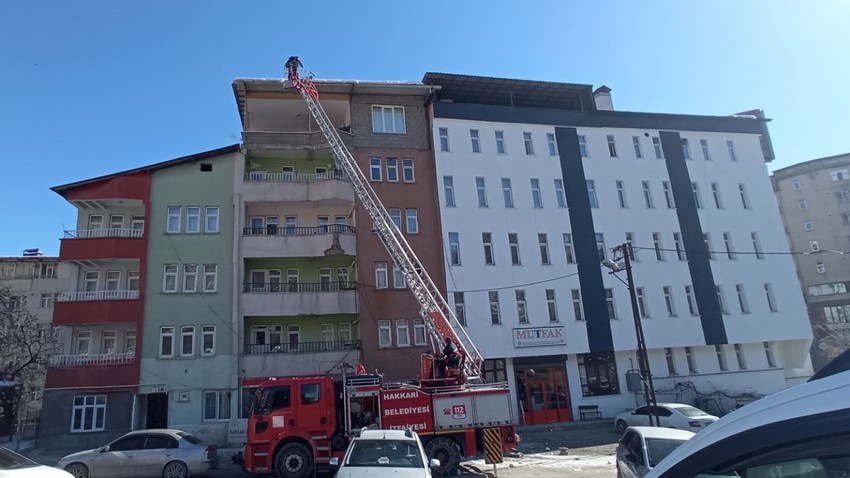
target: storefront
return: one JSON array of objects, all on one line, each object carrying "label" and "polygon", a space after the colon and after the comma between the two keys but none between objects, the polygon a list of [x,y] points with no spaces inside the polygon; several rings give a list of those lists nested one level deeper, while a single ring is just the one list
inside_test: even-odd
[{"label": "storefront", "polygon": [[548,423],[572,420],[571,406],[567,383],[566,368],[564,364],[566,355],[525,358],[514,358],[514,367],[517,398],[520,414],[520,424],[525,425]]}]

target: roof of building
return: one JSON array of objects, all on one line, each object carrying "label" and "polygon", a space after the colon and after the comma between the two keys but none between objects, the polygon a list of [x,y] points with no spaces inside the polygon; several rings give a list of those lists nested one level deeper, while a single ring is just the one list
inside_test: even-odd
[{"label": "roof of building", "polygon": [[840,165],[845,166],[850,165],[850,152],[836,155],[804,161],[796,164],[775,170],[771,176],[775,179],[782,179],[812,171],[833,167]]}]

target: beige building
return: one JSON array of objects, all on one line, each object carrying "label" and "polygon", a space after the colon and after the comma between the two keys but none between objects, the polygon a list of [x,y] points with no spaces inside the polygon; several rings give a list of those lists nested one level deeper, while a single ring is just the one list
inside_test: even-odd
[{"label": "beige building", "polygon": [[792,251],[799,252],[794,257],[813,330],[812,361],[816,371],[839,353],[850,347],[850,294],[847,289],[850,282],[850,153],[808,161],[777,170],[772,174],[772,182]]}]

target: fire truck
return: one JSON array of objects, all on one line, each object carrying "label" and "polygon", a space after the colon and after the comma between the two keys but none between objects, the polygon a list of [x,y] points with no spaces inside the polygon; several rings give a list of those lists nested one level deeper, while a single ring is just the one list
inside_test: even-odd
[{"label": "fire truck", "polygon": [[[275,377],[262,380],[259,384],[247,426],[247,440],[241,460],[246,471],[276,475],[285,478],[304,478],[317,469],[327,467],[331,457],[342,458],[352,435],[364,427],[387,429],[410,429],[418,433],[430,458],[438,458],[441,466],[432,472],[440,477],[452,473],[464,457],[477,455],[483,450],[485,429],[495,429],[500,433],[502,450],[514,449],[517,440],[507,384],[482,384],[480,378],[482,357],[383,205],[338,134],[318,100],[318,91],[311,78],[299,76],[301,63],[297,57],[290,57],[286,64],[287,76],[284,86],[298,91],[306,102],[309,110],[328,142],[338,170],[342,172],[372,220],[375,232],[405,277],[408,286],[418,302],[434,354],[423,354],[418,379],[405,382],[385,382],[380,375],[343,373],[342,381],[330,376]],[[448,338],[455,346],[452,356],[437,358]]]}]

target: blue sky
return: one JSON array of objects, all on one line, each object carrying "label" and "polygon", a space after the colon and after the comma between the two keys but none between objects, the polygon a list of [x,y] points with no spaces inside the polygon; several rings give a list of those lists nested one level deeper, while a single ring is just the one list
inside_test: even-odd
[{"label": "blue sky", "polygon": [[318,78],[417,81],[428,71],[605,85],[611,87],[616,110],[723,115],[761,107],[772,120],[770,129],[777,156],[770,170],[810,159],[850,152],[850,60],[850,1],[799,1],[622,2],[534,1],[503,4],[491,1],[227,1],[1,0],[0,5],[0,176],[3,186],[0,190],[0,256],[20,255],[24,248],[39,247],[49,255],[58,255],[63,228],[73,229],[77,210],[48,188],[237,143],[241,129],[230,82],[236,77],[277,78],[288,55],[299,55]]}]

